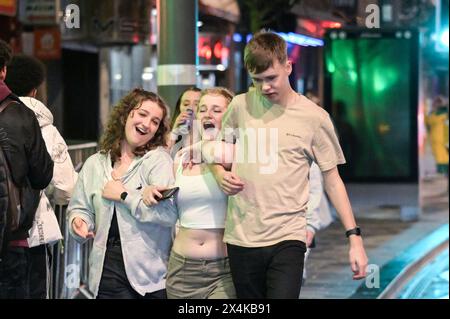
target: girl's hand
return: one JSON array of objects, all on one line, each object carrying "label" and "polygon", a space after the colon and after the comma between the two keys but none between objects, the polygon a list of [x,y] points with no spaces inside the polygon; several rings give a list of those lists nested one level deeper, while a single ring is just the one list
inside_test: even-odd
[{"label": "girl's hand", "polygon": [[149,206],[156,205],[158,202],[157,198],[158,199],[162,198],[163,196],[161,192],[166,190],[170,187],[164,187],[151,185],[145,187],[143,192],[142,194],[142,198],[145,205]]},{"label": "girl's hand", "polygon": [[192,110],[188,110],[179,114],[175,121],[173,126],[172,133],[176,134],[177,135],[185,135],[189,133],[188,129],[182,126],[184,124],[192,120]]},{"label": "girl's hand", "polygon": [[95,235],[94,232],[88,230],[88,228],[87,224],[83,219],[79,217],[75,217],[72,222],[72,228],[75,233],[79,236],[85,239],[92,238],[94,238]]},{"label": "girl's hand", "polygon": [[106,199],[116,201],[120,201],[121,199],[120,195],[124,192],[126,191],[121,181],[119,181],[111,180],[106,183],[103,189],[102,193],[102,197]]}]

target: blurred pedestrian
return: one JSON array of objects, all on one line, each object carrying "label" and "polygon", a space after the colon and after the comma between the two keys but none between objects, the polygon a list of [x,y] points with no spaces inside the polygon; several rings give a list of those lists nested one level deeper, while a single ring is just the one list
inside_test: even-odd
[{"label": "blurred pedestrian", "polygon": [[[48,152],[35,114],[14,95],[4,82],[7,75],[7,67],[13,55],[8,44],[0,39],[0,150],[3,160],[0,161],[0,299],[9,299],[40,298],[44,297],[41,292],[41,280],[33,270],[34,263],[45,264],[45,254],[34,255],[35,250],[30,249],[27,241],[40,199],[40,190],[46,188],[52,179],[53,173],[53,162]],[[21,217],[17,228],[11,229],[10,211],[14,211]],[[12,188],[18,189],[18,195],[13,202]]]},{"label": "blurred pedestrian", "polygon": [[442,96],[438,96],[433,100],[430,114],[424,118],[430,135],[430,139],[432,150],[432,152],[436,162],[437,172],[446,176],[448,176],[449,157],[449,125],[448,104],[448,100]]},{"label": "blurred pedestrian", "polygon": [[[67,205],[70,199],[77,176],[68,152],[68,146],[53,123],[53,116],[49,109],[40,101],[35,98],[38,89],[45,80],[45,67],[40,61],[33,57],[24,55],[15,55],[8,68],[8,75],[5,82],[13,93],[17,95],[24,104],[34,112],[38,121],[47,150],[54,162],[53,177],[45,192],[42,192],[34,223],[37,229],[36,223],[41,223],[41,234],[33,231],[28,241],[34,260],[32,265],[34,297],[42,299],[48,297],[47,279],[49,275],[48,271],[49,267],[50,250],[45,246],[62,238],[53,208],[49,201],[47,195],[51,198],[53,203],[60,205]],[[47,229],[47,225],[54,228],[56,229]]]}]

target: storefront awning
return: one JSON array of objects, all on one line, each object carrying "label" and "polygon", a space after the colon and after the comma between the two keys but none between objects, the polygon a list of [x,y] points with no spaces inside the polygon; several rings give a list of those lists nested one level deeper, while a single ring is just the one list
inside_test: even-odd
[{"label": "storefront awning", "polygon": [[291,13],[295,14],[299,18],[305,18],[310,20],[325,21],[332,21],[344,24],[346,21],[340,17],[334,15],[330,7],[324,8],[317,4],[319,3],[308,1],[304,1],[299,4],[294,5],[291,10]]},{"label": "storefront awning", "polygon": [[199,7],[202,12],[215,16],[216,16],[234,23],[238,23],[240,16],[240,11],[239,6],[236,0],[199,0]]}]

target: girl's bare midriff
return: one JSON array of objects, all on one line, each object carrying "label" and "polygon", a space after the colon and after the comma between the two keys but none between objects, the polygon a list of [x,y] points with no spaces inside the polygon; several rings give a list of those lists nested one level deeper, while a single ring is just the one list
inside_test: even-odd
[{"label": "girl's bare midriff", "polygon": [[173,250],[177,253],[187,258],[198,259],[219,259],[227,256],[226,244],[223,241],[224,229],[221,228],[217,229],[193,229],[180,227],[173,245]]}]

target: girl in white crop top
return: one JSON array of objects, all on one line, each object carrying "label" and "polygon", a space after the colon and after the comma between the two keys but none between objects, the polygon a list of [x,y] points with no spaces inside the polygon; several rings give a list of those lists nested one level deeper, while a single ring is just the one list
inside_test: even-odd
[{"label": "girl in white crop top", "polygon": [[[221,189],[206,165],[199,165],[190,169],[183,169],[183,161],[186,156],[182,156],[179,161],[178,167],[175,173],[176,179],[176,186],[180,188],[177,197],[177,204],[179,215],[179,226],[183,228],[199,230],[222,229],[225,227],[225,221],[228,197]],[[201,257],[209,256],[215,257],[215,252],[205,252],[200,252]],[[198,256],[199,251],[197,249],[192,253],[187,254]],[[200,172],[196,175],[194,172]]]},{"label": "girl in white crop top", "polygon": [[[179,215],[179,230],[175,237],[169,262],[166,289],[169,298],[235,298],[235,293],[228,262],[227,251],[223,238],[228,199],[215,180],[214,176],[205,163],[195,164],[191,167],[183,167],[183,156],[178,152],[175,158],[174,170],[176,175],[176,184],[180,189],[177,195],[177,204]],[[196,115],[197,124],[200,128],[202,139],[214,139],[220,130],[222,118],[233,95],[225,88],[212,88],[202,92]],[[204,261],[215,271],[202,272],[203,267],[198,267],[196,263],[200,263]]]}]

